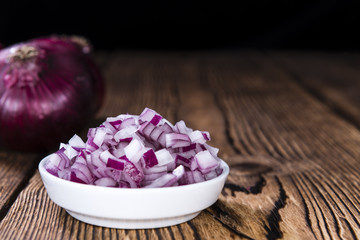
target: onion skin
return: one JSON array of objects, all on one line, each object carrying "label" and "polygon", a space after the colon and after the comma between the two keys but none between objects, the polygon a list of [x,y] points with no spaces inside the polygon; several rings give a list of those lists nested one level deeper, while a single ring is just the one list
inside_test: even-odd
[{"label": "onion skin", "polygon": [[101,106],[104,95],[104,82],[100,72],[88,53],[90,48],[79,44],[70,38],[53,36],[53,37],[33,39],[27,42],[17,44],[0,50],[0,147],[20,151],[30,151],[34,152],[50,150],[84,128]]}]

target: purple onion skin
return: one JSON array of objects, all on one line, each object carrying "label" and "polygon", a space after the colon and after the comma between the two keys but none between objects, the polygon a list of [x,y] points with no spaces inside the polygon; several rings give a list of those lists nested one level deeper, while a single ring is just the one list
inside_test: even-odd
[{"label": "purple onion skin", "polygon": [[[93,117],[101,106],[104,96],[104,81],[98,68],[89,55],[83,51],[84,47],[67,38],[61,37],[51,37],[31,40],[27,42],[14,45],[0,50],[0,147],[20,151],[29,151],[33,152],[46,151],[58,146],[61,142],[65,142],[77,132],[81,131]],[[32,53],[19,57],[14,57],[14,51],[20,48],[34,50],[36,56],[28,56]]]}]

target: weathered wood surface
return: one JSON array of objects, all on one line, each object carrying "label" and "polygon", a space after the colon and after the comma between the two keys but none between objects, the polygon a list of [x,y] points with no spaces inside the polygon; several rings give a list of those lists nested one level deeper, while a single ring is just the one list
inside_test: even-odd
[{"label": "weathered wood surface", "polygon": [[21,154],[13,152],[7,152],[4,150],[0,150],[0,220],[6,215],[8,210],[11,205],[15,200],[20,191],[25,187],[35,171],[40,155],[36,154]]},{"label": "weathered wood surface", "polygon": [[312,53],[310,59],[307,52],[300,54],[292,54],[288,52],[282,53],[269,53],[269,57],[285,71],[296,81],[320,100],[332,107],[337,114],[350,121],[358,127],[360,127],[360,93],[359,95],[360,83],[359,79],[360,73],[359,63],[360,59],[357,54],[342,53],[334,54]]},{"label": "weathered wood surface", "polygon": [[[227,183],[217,203],[204,211],[196,218],[186,223],[171,227],[147,230],[119,230],[92,226],[75,220],[48,198],[37,170],[26,186],[30,175],[36,170],[35,162],[41,159],[40,155],[32,155],[30,162],[22,163],[26,156],[21,154],[4,152],[0,157],[0,204],[1,209],[0,238],[5,239],[360,239],[360,233],[360,147],[360,132],[356,121],[360,121],[355,113],[358,102],[353,102],[356,91],[360,93],[356,80],[357,55],[341,55],[317,54],[237,52],[188,53],[115,52],[98,54],[98,59],[108,83],[105,103],[97,118],[96,125],[107,117],[126,112],[139,114],[144,107],[151,107],[173,122],[183,118],[191,128],[211,131],[212,138],[211,145],[220,148],[220,156],[230,164],[231,170]],[[351,95],[341,87],[342,74],[349,76],[345,86],[353,87]],[[318,80],[315,88],[310,80],[315,68]],[[18,156],[17,164],[9,165],[11,156]],[[327,71],[327,61],[333,75]],[[10,209],[5,208],[7,201],[11,205]],[[26,164],[20,171],[19,164]],[[319,58],[327,60],[318,62]],[[350,114],[354,120],[349,121]]]}]

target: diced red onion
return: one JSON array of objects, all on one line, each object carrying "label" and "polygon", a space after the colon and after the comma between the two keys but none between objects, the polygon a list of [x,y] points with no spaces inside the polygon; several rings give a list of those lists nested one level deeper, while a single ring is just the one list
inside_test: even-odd
[{"label": "diced red onion", "polygon": [[175,161],[173,161],[171,162],[167,164],[166,165],[168,173],[169,172],[174,170],[177,166]]},{"label": "diced red onion", "polygon": [[70,165],[70,161],[69,157],[65,154],[65,148],[62,147],[57,153],[57,154],[60,158],[61,160],[58,166],[59,166],[60,169],[63,169],[69,166]]},{"label": "diced red onion", "polygon": [[121,125],[122,121],[121,119],[115,119],[117,118],[112,119],[114,118],[110,118],[107,120],[114,129],[118,130],[120,125]]},{"label": "diced red onion", "polygon": [[166,149],[162,149],[157,151],[156,150],[155,154],[158,161],[158,165],[161,166],[165,165],[175,160],[173,158],[172,156],[168,150]]},{"label": "diced red onion", "polygon": [[151,132],[149,136],[152,141],[157,141],[157,140],[159,137],[161,133],[162,135],[163,131],[160,127],[155,127],[157,128],[154,128],[152,132]]},{"label": "diced red onion", "polygon": [[187,134],[175,133],[167,133],[165,139],[167,149],[168,148],[176,148],[189,146],[191,144],[189,136]]},{"label": "diced red onion", "polygon": [[51,174],[70,181],[101,186],[126,188],[153,187],[166,187],[191,184],[212,179],[221,174],[220,160],[217,156],[218,149],[210,146],[206,143],[210,138],[210,133],[193,129],[187,127],[184,121],[179,121],[174,126],[152,109],[146,108],[139,116],[125,114],[114,117],[109,117],[98,128],[90,128],[87,135],[88,139],[85,143],[79,136],[75,135],[65,144],[61,143],[59,151],[50,155],[45,167]]},{"label": "diced red onion", "polygon": [[[121,161],[115,157],[110,157],[110,156],[106,158],[106,167],[113,168],[111,169],[122,170],[120,171],[124,170],[124,165],[125,167],[124,161]],[[101,158],[101,155],[100,156]]]},{"label": "diced red onion", "polygon": [[201,172],[204,173],[208,173],[213,170],[215,170],[218,166],[219,161],[213,157],[209,151],[207,150],[203,150],[205,151],[198,152],[194,157]]},{"label": "diced red onion", "polygon": [[153,150],[154,149],[150,149],[144,153],[143,156],[144,162],[145,160],[146,167],[149,167],[150,168],[158,164],[158,161],[156,156]]},{"label": "diced red onion", "polygon": [[[75,175],[76,177],[85,183],[89,184],[93,182],[93,177],[87,165],[80,163],[75,162],[70,168]],[[72,177],[74,177],[73,175]]]},{"label": "diced red onion", "polygon": [[179,133],[181,133],[188,134],[192,132],[192,129],[188,128],[183,120],[182,120],[178,122],[177,122],[174,127],[175,127],[175,131]]},{"label": "diced red onion", "polygon": [[144,168],[143,170],[145,174],[149,174],[162,173],[166,173],[167,171],[167,166],[162,166],[156,165],[156,166],[149,168]]},{"label": "diced red onion", "polygon": [[196,143],[203,144],[210,140],[209,133],[205,132],[200,132],[199,130],[195,130],[197,131],[194,131],[190,133],[189,132],[189,137],[192,142]]},{"label": "diced red onion", "polygon": [[64,170],[60,170],[57,172],[57,176],[63,179],[68,180],[70,181],[71,179],[71,173],[72,173],[70,169],[62,169]]},{"label": "diced red onion", "polygon": [[61,159],[59,155],[56,153],[54,153],[50,155],[48,160],[45,165],[45,167],[49,173],[54,174],[52,175],[58,176],[59,171],[64,170],[59,168],[61,160]]},{"label": "diced red onion", "polygon": [[126,127],[131,126],[137,125],[137,119],[134,118],[130,116],[126,118],[121,122],[120,127],[121,129],[125,129]]},{"label": "diced red onion", "polygon": [[173,186],[183,175],[185,172],[184,167],[181,165],[180,165],[170,173],[163,175],[155,180],[151,183],[149,185],[145,186],[146,188],[163,187]]},{"label": "diced red onion", "polygon": [[130,161],[134,162],[138,162],[143,155],[145,151],[144,146],[139,140],[135,139],[133,139],[124,149],[125,154]]},{"label": "diced red onion", "polygon": [[160,121],[163,118],[153,110],[148,108],[145,108],[141,114],[140,113],[139,120],[141,120],[143,122],[149,122],[154,125],[157,125]]},{"label": "diced red onion", "polygon": [[195,182],[201,182],[205,181],[205,179],[203,175],[200,171],[195,170],[195,171],[192,172],[193,176]]},{"label": "diced red onion", "polygon": [[151,132],[154,130],[155,126],[155,125],[150,122],[144,122],[141,126],[139,130],[139,132],[145,136],[146,137],[150,137]]},{"label": "diced red onion", "polygon": [[95,181],[94,180],[94,185],[100,186],[111,187],[115,187],[117,184],[117,182],[113,179],[110,177],[102,177],[104,178],[100,178]]},{"label": "diced red onion", "polygon": [[95,135],[93,139],[93,143],[98,147],[100,147],[102,144],[105,138],[106,134],[107,133],[105,129],[99,128],[97,128]]},{"label": "diced red onion", "polygon": [[206,180],[210,180],[218,176],[216,171],[210,171],[210,172],[204,175],[204,176]]}]

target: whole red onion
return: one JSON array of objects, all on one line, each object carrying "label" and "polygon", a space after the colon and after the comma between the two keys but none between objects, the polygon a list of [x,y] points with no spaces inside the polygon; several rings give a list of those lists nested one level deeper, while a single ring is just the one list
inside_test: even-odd
[{"label": "whole red onion", "polygon": [[55,36],[46,38],[40,38],[17,44],[0,50],[0,146],[15,150],[34,151],[47,150],[68,139],[86,125],[100,107],[103,99],[104,83],[98,68],[89,55],[90,49],[86,41],[81,38]]}]

